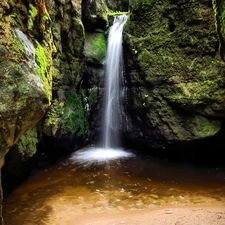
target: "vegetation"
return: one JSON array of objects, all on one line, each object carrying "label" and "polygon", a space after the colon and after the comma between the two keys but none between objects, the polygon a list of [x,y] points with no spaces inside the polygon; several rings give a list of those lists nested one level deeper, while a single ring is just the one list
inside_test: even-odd
[{"label": "vegetation", "polygon": [[106,42],[105,38],[104,33],[96,33],[92,34],[86,34],[86,46],[87,46],[86,50],[86,54],[88,61],[93,61],[91,60],[95,59],[101,63],[104,61],[106,53]]},{"label": "vegetation", "polygon": [[35,50],[36,54],[36,61],[38,65],[38,72],[42,79],[45,79],[45,75],[47,68],[48,63],[47,58],[45,53],[45,49],[42,47],[38,41],[36,41],[36,45],[37,45]]},{"label": "vegetation", "polygon": [[12,57],[12,59],[16,61],[17,62],[21,61],[25,60],[23,61],[27,60],[27,56],[23,45],[20,40],[16,37],[15,36],[12,40],[12,49],[18,54],[14,54]]},{"label": "vegetation", "polygon": [[[221,14],[222,25],[223,25],[223,27],[225,27],[225,1],[222,1],[223,3],[222,3],[222,13]],[[225,28],[224,28],[225,29]]]},{"label": "vegetation", "polygon": [[66,98],[64,107],[63,122],[63,126],[62,128],[64,132],[62,133],[67,133],[67,131],[70,131],[71,133],[75,133],[80,136],[83,136],[87,130],[86,124],[85,121],[85,113],[83,101],[84,96],[83,92],[77,93],[77,91],[76,89],[72,89],[74,90],[70,90],[66,95]]},{"label": "vegetation", "polygon": [[32,29],[34,25],[34,22],[36,15],[37,17],[38,11],[35,6],[34,6],[31,4],[29,4],[29,10],[28,25],[28,29],[31,30],[32,30]]}]

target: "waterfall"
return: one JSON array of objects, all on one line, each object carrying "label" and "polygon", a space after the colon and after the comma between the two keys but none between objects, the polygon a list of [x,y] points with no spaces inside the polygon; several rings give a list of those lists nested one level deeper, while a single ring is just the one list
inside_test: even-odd
[{"label": "waterfall", "polygon": [[122,77],[123,69],[122,44],[122,35],[123,27],[126,21],[127,15],[121,15],[114,18],[114,22],[110,29],[108,39],[107,47],[106,64],[105,83],[104,104],[103,127],[102,132],[103,132],[102,136],[103,148],[109,148],[118,147],[119,143],[119,130],[121,121],[120,120],[120,85]]}]

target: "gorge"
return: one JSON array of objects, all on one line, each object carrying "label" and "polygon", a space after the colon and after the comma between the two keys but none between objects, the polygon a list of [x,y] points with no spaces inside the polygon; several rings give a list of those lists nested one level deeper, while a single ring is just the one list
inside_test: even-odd
[{"label": "gorge", "polygon": [[[200,164],[219,165],[224,164],[224,132],[225,90],[224,37],[224,1],[204,0],[167,0],[163,1],[153,0],[120,0],[116,1],[110,0],[75,1],[71,0],[9,0],[0,2],[0,147],[3,188],[5,193],[26,177],[30,171],[50,161],[54,162],[63,156],[89,145],[97,145],[102,133],[107,134],[102,127],[102,110],[104,103],[104,78],[106,50],[109,28],[115,16],[123,14],[129,10],[123,32],[122,47],[124,70],[120,96],[121,110],[117,116],[121,119],[117,129],[121,135],[121,146],[141,153],[152,154],[167,159],[196,162]],[[33,45],[35,53],[35,65],[30,67],[30,60],[17,32],[22,32]]]}]

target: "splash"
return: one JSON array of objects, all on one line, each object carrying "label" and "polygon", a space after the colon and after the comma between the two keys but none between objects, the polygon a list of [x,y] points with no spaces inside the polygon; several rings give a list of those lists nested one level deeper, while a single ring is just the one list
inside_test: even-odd
[{"label": "splash", "polygon": [[71,158],[70,156],[70,161],[74,163],[81,164],[87,166],[89,166],[93,164],[105,164],[109,162],[110,161],[127,158],[134,157],[135,155],[134,153],[126,151],[122,149],[118,149],[96,148],[86,148],[88,149],[83,149],[79,150],[72,154]]}]

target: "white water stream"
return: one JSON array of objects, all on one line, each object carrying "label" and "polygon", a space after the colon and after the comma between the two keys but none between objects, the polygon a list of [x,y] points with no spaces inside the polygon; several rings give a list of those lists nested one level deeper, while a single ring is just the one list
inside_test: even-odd
[{"label": "white water stream", "polygon": [[114,148],[119,146],[119,138],[120,118],[119,120],[120,114],[120,85],[122,77],[123,69],[122,46],[122,33],[124,25],[126,21],[127,15],[121,15],[114,18],[113,26],[111,26],[108,38],[107,50],[106,61],[105,89],[104,102],[104,108],[102,136],[103,148]]}]

